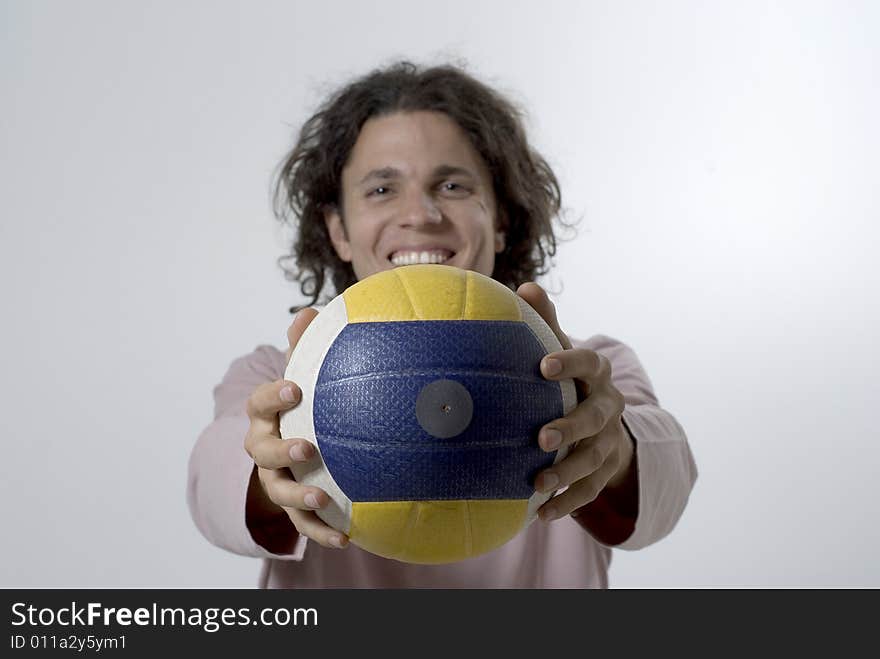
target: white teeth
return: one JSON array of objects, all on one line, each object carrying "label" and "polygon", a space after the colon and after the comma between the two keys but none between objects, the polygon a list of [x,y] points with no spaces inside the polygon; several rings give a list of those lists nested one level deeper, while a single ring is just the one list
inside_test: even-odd
[{"label": "white teeth", "polygon": [[392,264],[396,266],[418,264],[438,264],[443,263],[451,258],[452,254],[445,250],[435,250],[431,251],[399,251],[392,254],[390,258]]}]

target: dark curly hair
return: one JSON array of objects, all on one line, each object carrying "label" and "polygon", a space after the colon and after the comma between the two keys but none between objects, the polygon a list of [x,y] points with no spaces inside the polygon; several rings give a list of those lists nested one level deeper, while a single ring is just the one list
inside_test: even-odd
[{"label": "dark curly hair", "polygon": [[512,288],[548,271],[546,261],[556,253],[557,240],[551,222],[560,213],[561,197],[559,182],[547,162],[528,144],[520,110],[507,99],[460,68],[449,64],[422,69],[409,61],[401,61],[358,78],[332,95],[302,127],[295,147],[284,157],[274,181],[274,212],[279,221],[294,228],[297,234],[290,253],[277,259],[288,280],[299,281],[301,293],[316,303],[329,273],[337,294],[357,281],[351,264],[340,260],[332,245],[322,212],[329,206],[341,207],[341,174],[364,123],[371,118],[406,111],[434,111],[446,114],[461,127],[490,170],[502,229],[506,232],[505,250],[496,256],[492,277]]}]

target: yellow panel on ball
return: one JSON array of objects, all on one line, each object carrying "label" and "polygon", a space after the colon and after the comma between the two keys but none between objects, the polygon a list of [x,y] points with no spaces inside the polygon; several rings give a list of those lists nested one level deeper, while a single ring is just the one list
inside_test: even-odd
[{"label": "yellow panel on ball", "polygon": [[427,320],[522,320],[522,313],[510,289],[492,279],[474,272],[441,265],[427,264],[400,268],[381,272],[353,285],[343,293],[349,322],[374,322]]},{"label": "yellow panel on ball", "polygon": [[527,512],[527,500],[478,500],[450,501],[433,501],[353,502],[350,535],[352,541],[367,550],[382,556],[402,561],[425,564],[437,564],[457,561],[488,552],[507,542],[523,527]]}]

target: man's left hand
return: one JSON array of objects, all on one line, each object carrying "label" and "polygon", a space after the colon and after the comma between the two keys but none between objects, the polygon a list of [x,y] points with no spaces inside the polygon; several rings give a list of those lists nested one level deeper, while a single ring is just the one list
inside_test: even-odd
[{"label": "man's left hand", "polygon": [[565,458],[539,474],[535,482],[536,491],[549,492],[568,486],[564,492],[553,497],[538,510],[541,520],[551,521],[572,513],[596,499],[605,488],[614,488],[623,484],[629,472],[633,459],[633,443],[621,419],[625,404],[624,396],[612,383],[610,361],[595,351],[573,348],[569,339],[559,326],[554,305],[540,286],[530,282],[519,287],[516,293],[532,306],[550,327],[564,349],[547,355],[541,361],[540,369],[546,379],[557,381],[573,378],[578,394],[578,405],[566,416],[547,423],[539,432],[538,441],[543,450],[551,452],[567,446],[570,450]]}]

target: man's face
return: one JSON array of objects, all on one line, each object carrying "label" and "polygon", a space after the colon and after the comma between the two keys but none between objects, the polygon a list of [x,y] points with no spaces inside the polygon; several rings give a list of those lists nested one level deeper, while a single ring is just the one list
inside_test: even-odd
[{"label": "man's face", "polygon": [[342,173],[342,215],[337,208],[326,211],[325,218],[334,247],[341,260],[351,262],[357,279],[401,265],[417,263],[442,263],[476,271],[491,276],[496,254],[504,249],[504,235],[498,227],[496,203],[490,174],[485,163],[456,123],[443,113],[418,111],[394,114],[370,119],[364,124]]}]

